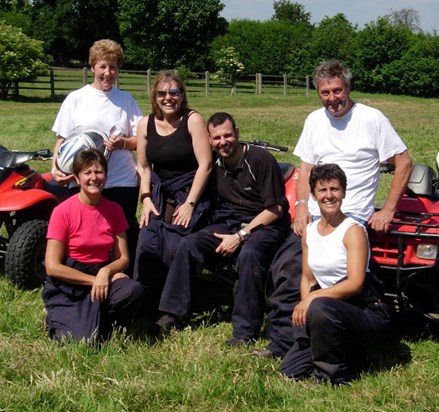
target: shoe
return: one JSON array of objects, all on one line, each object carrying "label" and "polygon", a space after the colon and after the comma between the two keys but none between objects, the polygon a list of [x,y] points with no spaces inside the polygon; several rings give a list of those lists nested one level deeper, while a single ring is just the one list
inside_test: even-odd
[{"label": "shoe", "polygon": [[267,348],[263,348],[265,349],[254,349],[250,352],[251,354],[251,355],[262,358],[275,358],[276,356],[272,351]]},{"label": "shoe", "polygon": [[161,331],[170,331],[173,329],[179,330],[183,329],[184,325],[184,322],[180,319],[173,315],[169,314],[166,314],[161,316],[161,318],[157,321],[157,325],[160,327]]},{"label": "shoe", "polygon": [[226,345],[230,347],[243,347],[248,345],[254,341],[251,339],[237,338],[232,336],[232,337],[225,342]]}]

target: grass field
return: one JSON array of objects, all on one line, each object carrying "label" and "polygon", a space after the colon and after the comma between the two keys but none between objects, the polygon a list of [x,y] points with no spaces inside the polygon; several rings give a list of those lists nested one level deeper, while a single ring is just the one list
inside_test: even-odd
[{"label": "grass field", "polygon": [[[223,344],[232,331],[229,321],[231,292],[221,283],[211,280],[199,285],[204,295],[194,320],[184,331],[174,333],[158,342],[145,335],[139,326],[136,336],[117,335],[103,345],[100,351],[95,351],[80,343],[61,347],[46,338],[43,328],[41,290],[19,291],[4,276],[0,277],[0,411],[91,411],[408,411],[439,411],[439,344],[431,339],[404,339],[391,342],[381,347],[375,357],[373,369],[349,385],[340,387],[318,386],[309,381],[297,383],[286,380],[278,373],[279,361],[253,358],[247,349],[228,349]],[[196,94],[188,96],[191,106],[207,117],[216,111],[227,111],[234,115],[240,128],[242,140],[262,139],[291,148],[288,154],[277,155],[280,160],[298,163],[291,152],[297,142],[307,113],[320,106],[316,95],[248,95],[204,97]],[[380,109],[388,116],[408,147],[415,162],[434,166],[439,143],[439,99],[427,99],[378,95],[353,94],[355,99]],[[54,135],[51,129],[60,103],[30,98],[17,101],[0,102],[0,143],[10,149],[29,150],[54,147]],[[145,114],[150,110],[146,97],[140,96],[137,101]],[[34,162],[33,166],[42,171],[50,170],[50,164]],[[381,183],[379,198],[385,198],[387,181]],[[225,288],[224,301],[218,302],[217,292]],[[263,348],[266,343],[263,339],[255,345]]]}]

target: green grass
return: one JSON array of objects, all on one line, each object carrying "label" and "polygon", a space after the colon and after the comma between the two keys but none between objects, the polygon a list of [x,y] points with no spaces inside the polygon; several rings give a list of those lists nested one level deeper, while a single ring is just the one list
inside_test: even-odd
[{"label": "green grass", "polygon": [[[278,373],[279,361],[259,359],[250,356],[248,349],[227,349],[223,342],[230,336],[231,326],[228,320],[230,295],[222,302],[212,305],[212,295],[224,285],[207,283],[203,289],[210,307],[206,312],[201,309],[189,327],[160,341],[145,337],[139,324],[135,338],[119,334],[103,345],[100,351],[94,351],[81,343],[59,346],[47,338],[43,330],[41,290],[21,291],[12,286],[5,276],[0,277],[0,411],[204,411],[439,411],[439,345],[430,339],[416,340],[405,339],[380,348],[375,358],[374,369],[364,374],[361,379],[343,387],[317,386],[309,381],[297,383],[286,380]],[[215,111],[226,110],[234,115],[240,128],[242,140],[262,139],[291,148],[289,153],[277,156],[282,160],[298,163],[291,153],[300,134],[306,114],[320,106],[316,96],[269,94],[258,96],[245,94],[204,97],[194,93],[189,96],[190,105],[206,118]],[[381,109],[390,119],[408,146],[414,161],[435,167],[434,160],[438,149],[439,99],[425,99],[379,95],[354,94],[355,99]],[[54,147],[54,135],[51,128],[60,103],[26,97],[20,101],[0,102],[0,143],[11,149],[30,150]],[[150,110],[146,97],[141,95],[137,100],[144,113]],[[39,171],[50,170],[50,163],[32,162]],[[384,197],[388,181],[384,181],[379,196]],[[262,347],[267,343],[262,339],[256,346]]]}]

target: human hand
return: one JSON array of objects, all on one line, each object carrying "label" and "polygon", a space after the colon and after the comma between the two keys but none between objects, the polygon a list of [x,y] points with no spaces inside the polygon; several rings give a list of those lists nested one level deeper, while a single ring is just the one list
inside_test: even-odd
[{"label": "human hand", "polygon": [[394,216],[394,212],[385,209],[381,209],[373,214],[369,220],[369,224],[370,228],[377,232],[379,234],[385,234],[388,230],[391,222]]},{"label": "human hand", "polygon": [[104,141],[104,144],[109,151],[111,152],[115,150],[121,150],[125,149],[126,144],[126,140],[124,136],[125,135],[114,136],[116,135],[110,135],[108,139]]},{"label": "human hand", "polygon": [[63,186],[67,185],[72,181],[74,180],[74,176],[75,175],[71,174],[68,175],[56,168],[51,169],[51,175],[52,179],[56,181],[58,184]]},{"label": "human hand", "polygon": [[98,302],[102,302],[108,298],[109,287],[110,279],[110,271],[104,267],[99,270],[95,278],[92,286],[91,295],[91,301],[93,302],[97,301]]},{"label": "human hand", "polygon": [[215,250],[215,252],[225,257],[230,256],[238,249],[242,242],[241,241],[237,234],[225,234],[213,233],[216,238],[223,239],[219,246]]},{"label": "human hand", "polygon": [[295,212],[295,217],[294,221],[293,228],[294,233],[298,236],[302,236],[303,232],[305,229],[308,223],[312,221],[312,217],[307,208],[306,204],[302,203],[301,203],[296,207]]},{"label": "human hand", "polygon": [[143,203],[140,215],[139,223],[139,227],[142,228],[143,226],[147,226],[149,222],[149,218],[151,213],[157,216],[159,216],[160,215],[150,197],[146,197],[143,201]]},{"label": "human hand", "polygon": [[178,225],[182,225],[186,228],[188,227],[192,217],[194,209],[195,208],[188,203],[182,203],[175,211],[173,214],[173,218],[172,223]]},{"label": "human hand", "polygon": [[311,304],[311,300],[307,297],[299,302],[295,307],[292,316],[292,322],[294,326],[299,327],[305,327],[306,323],[306,318],[309,306],[310,302]]}]

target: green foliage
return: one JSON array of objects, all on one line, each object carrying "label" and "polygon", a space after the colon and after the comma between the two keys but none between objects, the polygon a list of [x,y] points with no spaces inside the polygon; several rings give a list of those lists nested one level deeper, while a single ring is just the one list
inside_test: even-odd
[{"label": "green foliage", "polygon": [[42,42],[30,38],[24,34],[20,29],[0,23],[0,99],[6,99],[9,91],[13,83],[17,81],[34,81],[38,76],[47,72],[47,66],[44,62],[45,58],[43,51]]},{"label": "green foliage", "polygon": [[278,21],[287,22],[291,24],[303,23],[306,25],[311,25],[310,20],[311,16],[311,12],[305,12],[305,6],[299,3],[292,2],[288,0],[276,0],[273,2],[274,14],[272,20]]},{"label": "green foliage", "polygon": [[32,10],[33,28],[31,35],[36,38],[44,41],[45,51],[53,56],[56,65],[68,66],[70,60],[78,60],[86,64],[90,47],[94,41],[104,38],[111,38],[116,41],[120,41],[119,28],[116,16],[118,4],[111,0],[61,0],[57,1],[45,0],[34,0]]},{"label": "green foliage", "polygon": [[232,47],[228,47],[222,49],[217,52],[215,62],[217,69],[214,79],[220,82],[225,83],[231,86],[231,93],[235,94],[235,89],[237,80],[242,76],[244,70],[244,66],[240,59],[239,53]]},{"label": "green foliage", "polygon": [[356,89],[369,92],[391,92],[394,88],[393,83],[393,79],[386,75],[389,65],[395,65],[396,61],[400,60],[409,49],[414,39],[413,33],[405,26],[391,24],[387,18],[380,18],[376,21],[366,25],[365,29],[359,32],[356,37],[355,50],[352,66],[355,84]]},{"label": "green foliage", "polygon": [[[217,35],[225,32],[226,20],[218,16],[224,5],[218,0],[149,0],[141,2],[130,0],[120,0],[119,5],[119,16],[121,32],[124,42],[130,49],[127,59],[130,63],[148,67],[155,70],[180,66],[184,65],[195,70],[206,69],[207,51],[210,43]],[[133,58],[140,59],[134,62]]]},{"label": "green foliage", "polygon": [[239,54],[245,67],[246,73],[281,74],[285,72],[288,62],[288,52],[302,46],[310,32],[310,28],[301,24],[293,25],[285,22],[271,21],[262,22],[244,19],[242,20],[232,20],[230,24],[226,35],[216,38],[212,45],[213,53],[225,47],[233,47]]}]

